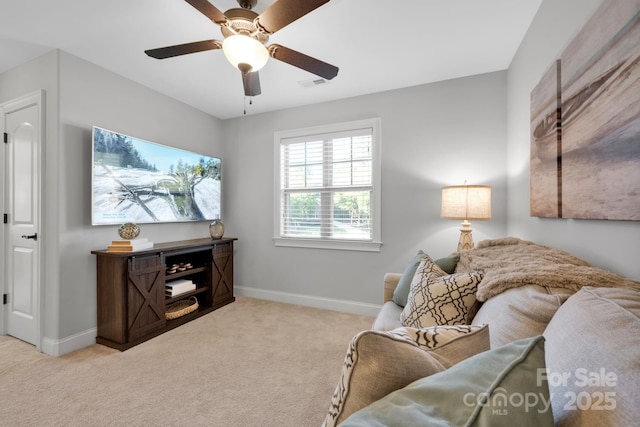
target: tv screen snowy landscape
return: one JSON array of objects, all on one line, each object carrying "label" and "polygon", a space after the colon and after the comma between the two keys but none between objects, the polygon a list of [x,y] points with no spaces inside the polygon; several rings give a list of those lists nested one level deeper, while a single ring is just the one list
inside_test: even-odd
[{"label": "tv screen snowy landscape", "polygon": [[92,138],[93,142],[92,159],[92,225],[121,224],[126,222],[143,223],[200,221],[217,219],[221,217],[221,159],[150,142],[97,127],[93,127]]}]

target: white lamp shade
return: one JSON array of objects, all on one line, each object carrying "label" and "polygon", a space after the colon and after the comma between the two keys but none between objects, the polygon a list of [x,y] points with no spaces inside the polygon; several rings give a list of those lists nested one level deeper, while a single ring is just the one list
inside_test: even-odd
[{"label": "white lamp shade", "polygon": [[441,217],[450,219],[473,220],[486,220],[491,219],[491,186],[469,185],[463,185],[461,186],[450,186],[442,188],[442,194]]},{"label": "white lamp shade", "polygon": [[243,35],[233,35],[226,38],[222,44],[224,54],[227,59],[234,67],[238,68],[238,65],[243,63],[251,66],[251,72],[259,71],[266,63],[269,57],[268,51],[264,45],[257,40],[251,37]]}]

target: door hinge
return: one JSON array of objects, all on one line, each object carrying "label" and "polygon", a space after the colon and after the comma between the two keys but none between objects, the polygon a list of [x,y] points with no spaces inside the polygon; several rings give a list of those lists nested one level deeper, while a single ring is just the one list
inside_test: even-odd
[{"label": "door hinge", "polygon": [[4,132],[4,143],[8,143],[8,133],[6,132]]},{"label": "door hinge", "polygon": [[8,214],[4,213],[4,219],[3,217],[4,224],[8,224]]},{"label": "door hinge", "polygon": [[9,304],[8,303],[8,294],[4,293],[6,294],[3,294],[3,305]]}]

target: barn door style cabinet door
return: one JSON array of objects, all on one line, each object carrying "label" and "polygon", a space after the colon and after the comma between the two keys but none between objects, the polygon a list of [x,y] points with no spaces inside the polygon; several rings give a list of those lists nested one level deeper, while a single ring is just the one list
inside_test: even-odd
[{"label": "barn door style cabinet door", "polygon": [[[91,251],[97,258],[97,335],[96,342],[122,351],[235,301],[233,290],[233,255],[235,238],[224,238],[218,241],[206,238],[156,244],[152,249],[126,253],[118,253],[101,250]],[[187,301],[198,303],[198,309],[178,317],[167,319],[169,308]],[[177,284],[188,287],[172,294],[167,288]]]},{"label": "barn door style cabinet door", "polygon": [[230,245],[220,245],[213,248],[213,266],[212,270],[213,278],[213,298],[215,303],[222,303],[234,299],[233,292],[233,247]]},{"label": "barn door style cabinet door", "polygon": [[164,304],[165,283],[164,278],[165,266],[162,254],[155,254],[147,257],[130,257],[126,259],[126,276],[127,284],[126,288],[127,296],[126,304],[127,310],[126,335],[131,340],[136,340],[164,327],[166,323]]}]

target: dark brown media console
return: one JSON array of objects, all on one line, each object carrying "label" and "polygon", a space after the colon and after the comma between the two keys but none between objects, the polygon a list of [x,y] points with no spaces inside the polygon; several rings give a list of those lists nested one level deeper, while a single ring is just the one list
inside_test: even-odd
[{"label": "dark brown media console", "polygon": [[[233,292],[233,244],[236,238],[224,238],[217,240],[203,238],[155,244],[153,248],[134,252],[119,253],[96,250],[90,253],[97,255],[97,333],[96,342],[123,351],[230,303],[235,300]],[[168,305],[194,296],[198,299],[198,310],[175,319],[167,320],[165,310]],[[172,297],[165,296],[165,281],[181,278],[193,280],[197,289]],[[188,269],[170,274],[166,271],[174,264],[189,265]]]}]

